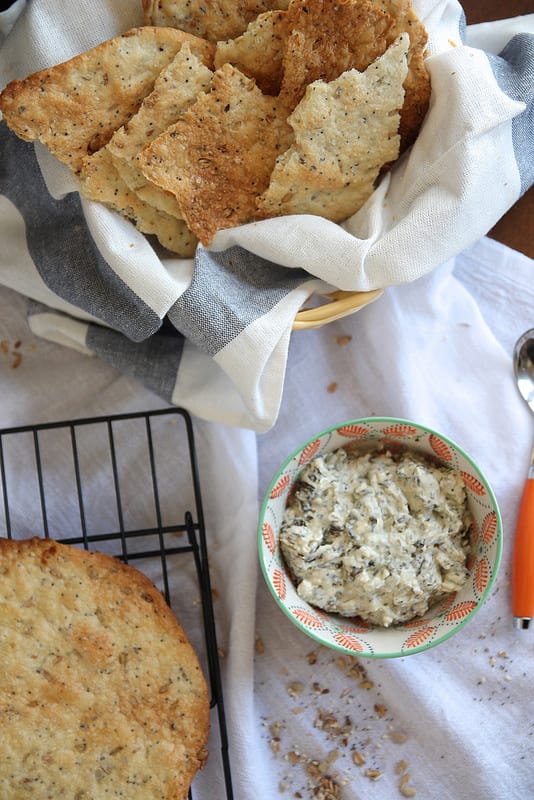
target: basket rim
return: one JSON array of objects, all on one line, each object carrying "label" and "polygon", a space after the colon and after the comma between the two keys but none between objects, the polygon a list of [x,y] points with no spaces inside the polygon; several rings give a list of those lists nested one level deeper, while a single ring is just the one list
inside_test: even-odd
[{"label": "basket rim", "polygon": [[304,330],[318,328],[324,325],[354,313],[378,299],[383,294],[383,288],[367,291],[347,291],[339,290],[323,295],[328,300],[324,304],[308,309],[302,308],[297,314],[293,323],[293,330]]}]

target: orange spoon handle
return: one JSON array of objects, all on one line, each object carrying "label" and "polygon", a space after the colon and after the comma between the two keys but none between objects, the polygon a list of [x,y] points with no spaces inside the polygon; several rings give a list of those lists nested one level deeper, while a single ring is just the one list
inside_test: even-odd
[{"label": "orange spoon handle", "polygon": [[523,492],[516,526],[512,567],[512,595],[513,611],[516,627],[521,628],[528,628],[530,620],[534,617],[534,475],[529,473]]}]

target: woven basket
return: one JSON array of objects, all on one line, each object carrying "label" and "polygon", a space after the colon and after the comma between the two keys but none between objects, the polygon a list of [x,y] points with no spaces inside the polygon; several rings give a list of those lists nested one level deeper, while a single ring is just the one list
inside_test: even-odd
[{"label": "woven basket", "polygon": [[333,321],[352,314],[379,298],[383,292],[382,288],[373,291],[361,292],[335,291],[323,297],[324,303],[310,308],[303,308],[297,313],[293,325],[293,330],[302,330],[318,328]]}]

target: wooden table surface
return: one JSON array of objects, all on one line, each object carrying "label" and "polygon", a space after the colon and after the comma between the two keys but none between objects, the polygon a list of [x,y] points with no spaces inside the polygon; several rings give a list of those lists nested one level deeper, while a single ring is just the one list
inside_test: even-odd
[{"label": "wooden table surface", "polygon": [[[505,215],[487,235],[529,256],[534,259],[534,186],[523,195],[523,196]],[[461,0],[466,16],[467,23],[472,24],[517,16],[534,12],[534,0],[508,0],[504,3],[500,0]]]}]

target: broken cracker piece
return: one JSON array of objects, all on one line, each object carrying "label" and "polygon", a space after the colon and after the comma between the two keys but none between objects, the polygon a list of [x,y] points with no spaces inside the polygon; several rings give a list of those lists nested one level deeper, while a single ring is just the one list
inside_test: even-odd
[{"label": "broken cracker piece", "polygon": [[129,161],[115,160],[112,156],[112,163],[117,173],[125,184],[140,200],[158,210],[173,217],[178,220],[184,220],[183,213],[175,197],[149,181],[141,174],[135,161]]},{"label": "broken cracker piece", "polygon": [[214,42],[235,38],[245,31],[249,23],[259,15],[271,10],[287,9],[290,0],[142,0],[145,25],[169,26],[178,28]]},{"label": "broken cracker piece", "polygon": [[367,0],[350,0],[335,3],[322,0],[292,0],[287,13],[287,24],[290,32],[285,41],[281,95],[293,109],[303,97],[307,86],[317,80],[332,81],[349,69],[363,70],[386,50],[388,33],[393,24],[393,18]]},{"label": "broken cracker piece", "polygon": [[123,181],[113,165],[111,155],[105,147],[96,153],[86,158],[82,165],[80,176],[80,193],[87,198],[104,204],[131,220],[139,231],[145,234],[155,235],[162,246],[182,257],[193,257],[198,242],[183,220],[177,219],[143,202]]},{"label": "broken cracker piece", "polygon": [[113,163],[119,174],[130,189],[136,193],[139,198],[162,211],[183,220],[183,215],[175,197],[147,180],[135,160],[142,148],[177,121],[187,108],[195,102],[199,94],[209,87],[213,73],[191,49],[190,43],[186,42],[168,66],[164,68],[156,80],[153,90],[143,101],[137,113],[115,132],[106,146],[112,157]]},{"label": "broken cracker piece", "polygon": [[205,62],[212,61],[214,45],[184,32],[170,28],[142,27],[113,38],[67,61],[8,84],[0,95],[0,109],[8,126],[21,138],[27,141],[40,141],[61,161],[78,173],[85,157],[97,151],[107,143],[114,132],[135,113],[145,96],[150,92],[159,73],[174,57],[186,41]]},{"label": "broken cracker piece", "polygon": [[287,23],[287,12],[281,10],[268,12],[260,15],[249,24],[245,32],[236,38],[217,43],[214,60],[215,67],[219,68],[225,63],[230,63],[246,75],[255,79],[258,86],[265,94],[279,94],[283,71],[282,67],[285,42],[289,31]]},{"label": "broken cracker piece", "polygon": [[389,49],[363,72],[349,70],[330,83],[316,81],[308,87],[305,96],[288,119],[295,133],[295,143],[277,160],[268,189],[258,200],[258,211],[261,218],[289,214],[317,214],[338,223],[355,213],[369,197],[382,167],[398,156],[400,141],[398,130],[404,95],[403,83],[407,72],[408,35],[403,33]]},{"label": "broken cracker piece", "polygon": [[208,244],[218,229],[232,227],[253,220],[256,209],[256,199],[267,187],[277,156],[286,150],[292,140],[292,131],[286,120],[287,111],[276,98],[263,95],[254,82],[228,63],[214,73],[212,90],[201,96],[176,125],[172,126],[152,143],[143,149],[138,157],[140,167],[147,178],[175,195],[190,228],[203,244]]},{"label": "broken cracker piece", "polygon": [[430,77],[426,69],[424,61],[427,54],[427,45],[428,35],[425,27],[414,11],[411,0],[370,0],[375,6],[391,16],[394,21],[388,35],[388,46],[402,33],[408,33],[410,38],[410,47],[408,53],[408,73],[404,83],[405,99],[401,113],[401,118],[399,131],[401,138],[401,153],[414,142],[428,109],[431,90]]}]

